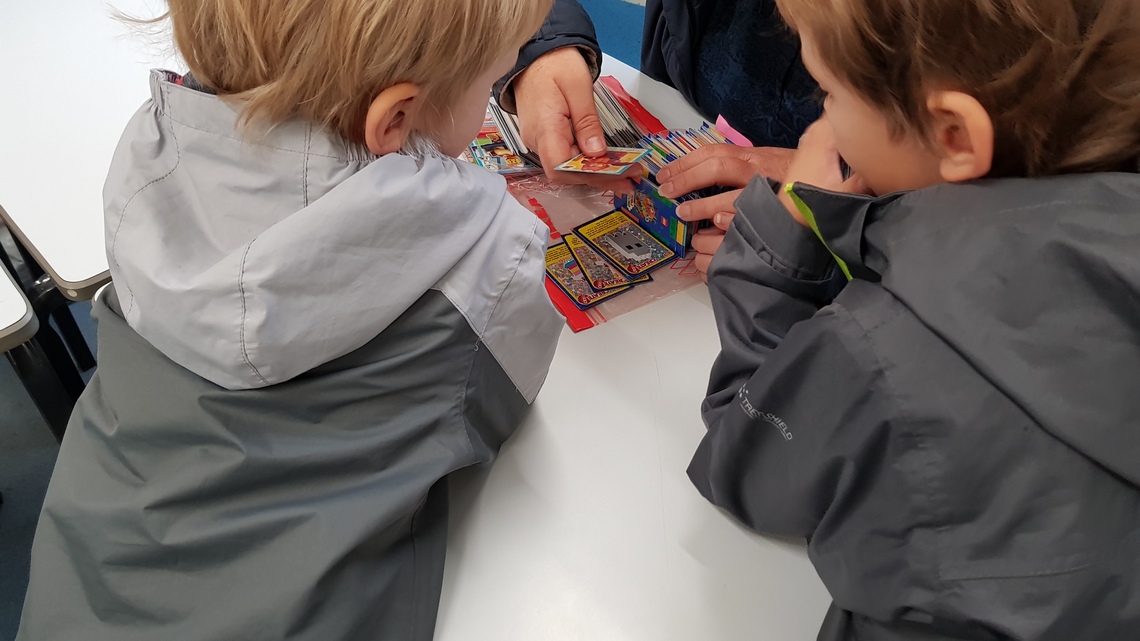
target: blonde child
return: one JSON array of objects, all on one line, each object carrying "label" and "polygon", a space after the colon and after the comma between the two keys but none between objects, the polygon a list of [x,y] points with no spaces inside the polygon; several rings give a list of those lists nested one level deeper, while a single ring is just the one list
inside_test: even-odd
[{"label": "blonde child", "polygon": [[521,420],[544,380],[562,325],[543,289],[546,227],[507,195],[503,180],[454,158],[479,131],[491,85],[512,68],[518,48],[541,26],[551,0],[168,0],[173,38],[191,73],[152,72],[152,97],[127,125],[105,187],[107,248],[114,284],[97,302],[100,367],[70,422],[39,523],[19,640],[31,641],[432,639],[441,583],[447,531],[447,476],[457,469],[491,460]]},{"label": "blonde child", "polygon": [[[784,186],[756,180],[738,200],[736,217],[709,274],[722,345],[703,410],[708,430],[688,474],[704,495],[755,530],[809,538],[810,557],[835,601],[818,639],[876,641],[953,639],[1063,641],[1140,639],[1140,164],[1140,4],[1132,0],[779,0],[781,11],[802,38],[804,63],[826,93],[824,118],[806,133]],[[850,181],[841,176],[840,157],[855,171]]]}]

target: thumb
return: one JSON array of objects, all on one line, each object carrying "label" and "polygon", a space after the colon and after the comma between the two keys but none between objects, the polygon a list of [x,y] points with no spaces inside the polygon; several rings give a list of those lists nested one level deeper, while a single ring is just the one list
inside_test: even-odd
[{"label": "thumb", "polygon": [[576,140],[581,151],[588,155],[600,155],[606,150],[606,142],[603,128],[598,116],[594,100],[593,82],[588,72],[584,74],[577,74],[560,82],[559,87],[562,91],[567,103],[570,118]]}]

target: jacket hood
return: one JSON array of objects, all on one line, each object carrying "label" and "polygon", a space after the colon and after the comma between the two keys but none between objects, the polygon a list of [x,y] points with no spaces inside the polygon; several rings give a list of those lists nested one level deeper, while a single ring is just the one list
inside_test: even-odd
[{"label": "jacket hood", "polygon": [[1132,484],[1140,487],[1140,175],[1121,173],[987,181],[937,187],[879,198],[840,195],[797,185],[796,193],[813,210],[821,236],[854,277],[877,281],[1049,433]]},{"label": "jacket hood", "polygon": [[125,317],[140,335],[178,364],[219,385],[231,389],[257,388],[284,381],[363,346],[402,314],[467,254],[505,208],[521,207],[507,196],[502,179],[470,164],[428,153],[418,158],[395,154],[380,158],[304,122],[288,122],[259,137],[241,137],[237,109],[218,98],[171,83],[172,73],[155,71],[151,77],[152,97],[131,120],[115,155],[104,190],[108,258]]}]

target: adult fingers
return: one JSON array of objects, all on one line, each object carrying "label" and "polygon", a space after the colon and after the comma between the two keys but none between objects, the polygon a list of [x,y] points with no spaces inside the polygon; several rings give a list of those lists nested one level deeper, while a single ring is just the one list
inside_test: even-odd
[{"label": "adult fingers", "polygon": [[577,151],[574,146],[568,123],[564,123],[560,126],[548,127],[538,134],[536,142],[536,150],[541,160],[547,177],[553,180],[558,181],[564,178],[561,174],[566,173],[554,171],[556,167],[576,155]]},{"label": "adult fingers", "polygon": [[725,155],[735,155],[739,149],[736,145],[720,144],[701,147],[688,154],[682,156],[665,167],[658,173],[658,177],[661,182],[668,182],[674,174],[684,172],[714,157]]},{"label": "adult fingers", "polygon": [[665,197],[674,198],[702,189],[718,185],[737,187],[745,187],[758,172],[749,162],[741,158],[718,154],[684,170],[670,174],[670,178],[661,185],[660,193]]},{"label": "adult fingers", "polygon": [[735,190],[706,198],[685,202],[679,205],[677,212],[678,217],[685,221],[712,220],[718,215],[729,214],[735,214],[735,203],[743,190]]},{"label": "adult fingers", "polygon": [[[782,182],[796,154],[796,150],[772,147],[743,147],[722,144],[702,147],[672,162],[656,175],[660,185],[687,179],[687,184],[679,185],[677,189],[690,188],[699,189],[714,184],[744,187],[757,173]],[[725,171],[724,175],[717,175],[717,164],[708,164],[716,159]],[[672,197],[679,195],[666,194],[662,194]]]},{"label": "adult fingers", "polygon": [[583,61],[580,67],[561,74],[555,78],[556,85],[563,95],[568,106],[570,120],[572,124],[574,136],[582,152],[588,155],[598,155],[604,152],[607,148],[602,125],[598,116],[594,100],[593,81],[588,68]]},{"label": "adult fingers", "polygon": [[605,191],[611,191],[618,194],[624,194],[633,191],[632,179],[640,176],[639,168],[630,169],[627,176],[617,177],[574,172],[556,171],[558,166],[579,153],[578,148],[571,143],[568,122],[564,128],[547,130],[538,140],[537,151],[543,163],[544,172],[549,180],[561,184],[584,184]]}]

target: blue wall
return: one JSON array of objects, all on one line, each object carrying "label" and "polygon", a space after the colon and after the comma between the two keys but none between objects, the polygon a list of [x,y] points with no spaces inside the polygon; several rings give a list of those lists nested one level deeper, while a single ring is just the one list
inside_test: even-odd
[{"label": "blue wall", "polygon": [[621,0],[578,0],[593,19],[600,43],[604,52],[635,68],[639,68],[642,28],[645,11],[644,7]]}]

